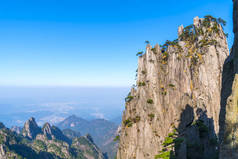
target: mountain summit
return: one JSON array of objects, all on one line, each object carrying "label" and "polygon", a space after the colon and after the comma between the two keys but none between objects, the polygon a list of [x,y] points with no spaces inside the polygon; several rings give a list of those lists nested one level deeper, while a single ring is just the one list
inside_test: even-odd
[{"label": "mountain summit", "polygon": [[139,159],[165,158],[192,159],[202,158],[202,159],[218,157],[218,141],[220,127],[219,123],[222,82],[223,65],[229,53],[226,37],[223,28],[225,21],[220,18],[217,19],[209,15],[203,18],[195,17],[193,24],[186,27],[180,26],[178,30],[178,39],[171,41],[167,41],[163,46],[156,45],[153,47],[149,44],[147,44],[145,53],[138,53],[139,58],[138,63],[137,86],[132,88],[126,99],[126,109],[124,112],[117,159],[130,159],[134,158]]},{"label": "mountain summit", "polygon": [[41,133],[41,131],[40,126],[39,128],[34,118],[32,116],[24,125],[22,132],[23,136],[28,137],[30,139],[35,139],[36,135],[40,133]]},{"label": "mountain summit", "polygon": [[98,147],[100,148],[103,153],[107,155],[109,159],[114,159],[115,155],[116,155],[117,147],[118,143],[113,140],[117,136],[117,132],[118,126],[111,122],[104,119],[96,119],[89,121],[86,120],[81,118],[74,115],[72,115],[67,118],[58,124],[57,126],[63,130],[64,129],[70,129],[76,131],[74,132],[79,132],[83,135],[85,135],[89,134],[92,136],[93,140]]}]

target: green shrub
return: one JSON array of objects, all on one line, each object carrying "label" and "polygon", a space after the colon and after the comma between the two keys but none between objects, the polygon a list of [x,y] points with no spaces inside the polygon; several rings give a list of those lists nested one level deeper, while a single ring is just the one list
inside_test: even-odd
[{"label": "green shrub", "polygon": [[156,48],[152,48],[151,51],[153,51],[155,54],[157,50]]},{"label": "green shrub", "polygon": [[153,100],[152,99],[148,99],[147,102],[149,104],[153,104]]},{"label": "green shrub", "polygon": [[146,74],[146,71],[142,70],[142,74]]},{"label": "green shrub", "polygon": [[145,44],[149,44],[151,43],[147,40],[146,39]]},{"label": "green shrub", "polygon": [[115,140],[112,140],[116,142],[120,140],[120,136],[118,134],[114,139]]},{"label": "green shrub", "polygon": [[227,34],[226,32],[225,35],[228,39],[229,35],[228,32]]},{"label": "green shrub", "polygon": [[162,153],[155,156],[155,159],[175,159],[175,155],[173,151],[172,150],[170,151],[162,152]]},{"label": "green shrub", "polygon": [[167,95],[167,91],[165,90],[160,93],[165,96]]},{"label": "green shrub", "polygon": [[128,120],[123,121],[124,125],[128,127],[131,127],[133,123],[132,123],[131,119],[126,119]]},{"label": "green shrub", "polygon": [[125,102],[130,102],[134,97],[130,95],[130,92],[126,98],[125,97]]},{"label": "green shrub", "polygon": [[168,136],[170,137],[174,137],[175,135],[175,133],[173,132],[171,133],[169,133]]},{"label": "green shrub", "polygon": [[182,137],[178,137],[177,131],[175,127],[173,131],[173,132],[168,134],[168,137],[166,137],[162,145],[163,145],[163,148],[160,154],[156,155],[155,158],[160,159],[158,158],[165,159],[175,159],[175,153],[174,149],[179,148],[181,144],[182,143],[184,142],[184,138]]},{"label": "green shrub", "polygon": [[34,143],[35,146],[41,151],[46,151],[47,147],[43,141],[39,140],[35,140]]},{"label": "green shrub", "polygon": [[143,55],[143,51],[141,51],[137,53],[136,56],[142,56]]},{"label": "green shrub", "polygon": [[180,39],[184,41],[194,41],[196,37],[196,35],[194,25],[190,25],[186,27],[185,27],[182,34],[180,35]]},{"label": "green shrub", "polygon": [[170,145],[174,143],[174,139],[171,137],[166,137],[164,142],[163,145],[164,147],[165,145],[165,147]]},{"label": "green shrub", "polygon": [[150,118],[150,122],[151,121],[154,119],[155,115],[151,113],[152,114],[148,114],[148,117]]},{"label": "green shrub", "polygon": [[134,119],[134,121],[135,123],[139,122],[141,118],[139,117],[141,116],[136,116]]},{"label": "green shrub", "polygon": [[221,18],[216,19],[219,21],[217,22],[223,26],[226,26],[227,22]]},{"label": "green shrub", "polygon": [[139,81],[138,86],[145,86],[146,85],[145,82],[140,82]]},{"label": "green shrub", "polygon": [[55,144],[50,144],[48,148],[49,149],[51,149],[55,154],[60,156],[61,157],[65,158],[65,156],[63,152],[62,152],[60,147],[59,147]]},{"label": "green shrub", "polygon": [[175,147],[175,148],[179,148],[182,143],[183,143],[184,139],[185,138],[179,137],[174,139]]},{"label": "green shrub", "polygon": [[197,120],[195,124],[198,128],[200,137],[205,137],[207,134],[209,130],[208,128],[204,123],[204,121],[200,120],[198,120],[198,122]]},{"label": "green shrub", "polygon": [[170,87],[174,88],[176,86],[173,84],[169,84],[169,88]]}]

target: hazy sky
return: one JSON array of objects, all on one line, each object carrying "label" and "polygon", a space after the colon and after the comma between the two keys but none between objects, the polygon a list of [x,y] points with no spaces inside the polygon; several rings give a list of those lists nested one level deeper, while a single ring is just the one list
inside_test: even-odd
[{"label": "hazy sky", "polygon": [[197,16],[201,17],[208,14],[225,19],[228,23],[226,30],[230,35],[229,47],[232,43],[232,0],[172,0],[168,1],[164,0],[102,0],[98,1],[94,0],[41,0],[37,1],[33,0],[13,0],[9,1],[0,1],[0,85],[8,85],[12,86],[17,85],[61,85],[65,86],[69,85],[86,86],[129,86],[134,83],[137,60],[135,54],[139,51],[144,49],[144,41],[149,40],[153,45],[157,42],[161,44],[168,39],[172,40],[177,38],[177,27],[182,24],[187,25],[193,23],[193,17]]},{"label": "hazy sky", "polygon": [[41,87],[0,87],[0,121],[10,127],[13,125],[23,125],[25,121],[31,117],[35,117],[38,122],[42,123],[49,122],[54,123],[58,122],[67,117],[73,114],[86,119],[103,118],[113,120],[118,117],[122,117],[122,112],[125,107],[124,99],[129,92],[129,88],[125,87],[116,88],[94,87]]}]

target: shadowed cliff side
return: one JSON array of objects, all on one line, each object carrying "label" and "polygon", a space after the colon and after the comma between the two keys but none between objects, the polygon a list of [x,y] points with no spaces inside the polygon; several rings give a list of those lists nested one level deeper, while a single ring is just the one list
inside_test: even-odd
[{"label": "shadowed cliff side", "polygon": [[[195,113],[194,108],[189,105],[188,104],[181,114],[180,121],[178,128],[174,128],[173,132],[168,134],[163,144],[163,148],[160,154],[155,156],[156,159],[161,158],[163,159],[167,157],[171,159],[218,159],[218,146],[217,137],[215,133],[214,126],[214,122],[212,118],[208,118],[207,112],[200,109],[197,109]],[[199,118],[195,120],[195,116],[199,116]],[[167,155],[169,151],[169,155],[165,156]]]},{"label": "shadowed cliff side", "polygon": [[[178,128],[178,136],[180,139],[176,138],[175,139],[175,158],[178,159],[214,159],[218,158],[218,143],[217,136],[214,129],[214,121],[212,118],[208,118],[207,113],[208,112],[201,110],[203,109],[198,109],[194,113],[194,108],[188,105],[187,105],[185,110],[182,112],[180,120],[180,124]],[[199,116],[199,118],[195,120],[194,116]],[[181,140],[182,137],[185,140]]]},{"label": "shadowed cliff side", "polygon": [[227,59],[224,65],[223,79],[221,97],[221,104],[220,123],[221,127],[220,128],[220,140],[221,144],[220,149],[220,159],[237,159],[238,157],[238,2],[237,0],[233,0],[234,6],[233,16],[234,26],[234,30],[233,30],[235,35],[234,42],[230,56]]}]

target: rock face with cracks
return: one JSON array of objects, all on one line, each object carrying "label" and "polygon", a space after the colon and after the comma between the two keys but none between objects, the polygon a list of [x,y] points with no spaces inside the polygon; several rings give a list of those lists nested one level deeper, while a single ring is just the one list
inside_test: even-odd
[{"label": "rock face with cracks", "polygon": [[178,31],[179,39],[172,42],[168,40],[164,46],[155,45],[152,49],[152,45],[147,44],[145,53],[139,57],[138,63],[137,86],[132,88],[126,100],[126,108],[123,115],[123,119],[121,131],[119,148],[117,154],[117,159],[147,159],[173,157],[180,159],[212,158],[218,157],[218,150],[219,144],[218,139],[220,127],[219,120],[220,120],[222,79],[222,75],[224,62],[229,55],[229,51],[225,35],[221,25],[212,17],[208,16],[204,18],[194,18],[194,24],[187,27],[180,26]]},{"label": "rock face with cracks", "polygon": [[221,106],[222,107],[221,112],[220,123],[221,127],[220,134],[221,142],[220,155],[220,159],[237,159],[238,157],[238,73],[238,19],[238,2],[237,0],[233,0],[234,9],[233,14],[234,27],[233,31],[235,36],[234,37],[234,44],[230,55],[227,59],[224,66],[223,81],[223,87],[221,97],[222,95]]}]

